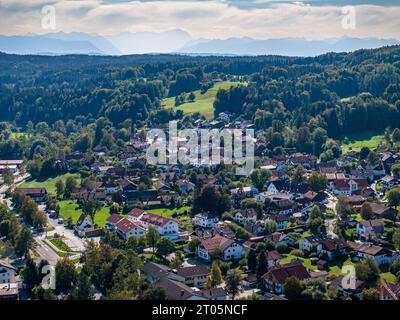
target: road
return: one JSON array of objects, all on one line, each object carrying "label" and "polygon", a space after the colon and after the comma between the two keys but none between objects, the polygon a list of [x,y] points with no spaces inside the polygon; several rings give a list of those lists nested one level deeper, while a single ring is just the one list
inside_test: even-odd
[{"label": "road", "polygon": [[338,220],[336,209],[337,198],[333,195],[329,193],[328,192],[329,197],[328,198],[328,203],[326,206],[334,212],[335,216],[335,217],[331,219],[326,219],[325,217],[325,223],[327,235],[332,238],[338,238],[338,236],[335,232],[335,228]]}]

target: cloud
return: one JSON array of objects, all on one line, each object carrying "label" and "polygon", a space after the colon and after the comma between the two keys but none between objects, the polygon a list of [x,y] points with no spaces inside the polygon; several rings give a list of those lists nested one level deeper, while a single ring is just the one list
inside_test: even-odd
[{"label": "cloud", "polygon": [[176,0],[140,1],[86,0],[81,1],[69,0],[0,0],[0,32],[4,34],[48,33],[41,28],[41,8],[48,3],[56,8],[57,31],[70,32],[74,31],[89,32],[107,35],[129,31],[133,32],[142,31],[160,32],[173,29],[183,29],[196,38],[207,38],[250,37],[262,39],[288,37],[302,37],[310,39],[317,39],[346,36],[361,37],[400,38],[400,6],[393,6],[391,1],[380,1],[380,5],[376,5],[371,1],[354,1],[356,12],[356,29],[348,30],[342,27],[343,14],[341,6],[334,3],[349,4],[353,1],[332,1],[322,0],[298,1],[260,0],[222,0],[180,1]]}]

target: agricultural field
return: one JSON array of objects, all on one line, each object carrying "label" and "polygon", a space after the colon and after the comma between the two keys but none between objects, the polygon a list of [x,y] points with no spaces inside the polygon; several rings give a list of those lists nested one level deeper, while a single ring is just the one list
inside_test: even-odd
[{"label": "agricultural field", "polygon": [[363,147],[367,147],[372,150],[377,148],[384,139],[384,137],[380,131],[369,131],[371,132],[360,133],[356,134],[348,135],[346,141],[343,141],[342,148],[343,153],[345,154],[349,152],[350,148],[354,151],[360,151]]},{"label": "agricultural field", "polygon": [[80,181],[80,176],[77,174],[70,173],[66,173],[66,174],[53,177],[42,180],[43,179],[35,179],[29,180],[21,184],[21,187],[42,187],[46,188],[48,193],[55,195],[56,194],[56,190],[55,185],[57,181],[61,179],[65,182],[67,178],[71,176],[76,178],[79,185]]},{"label": "agricultural field", "polygon": [[233,86],[236,86],[240,84],[240,82],[221,82],[216,84],[203,94],[198,90],[193,92],[195,95],[195,102],[187,102],[175,108],[175,97],[171,97],[167,98],[162,101],[163,106],[168,109],[183,110],[184,114],[199,113],[203,115],[208,119],[212,119],[214,111],[214,103],[216,95],[219,89],[228,89]]},{"label": "agricultural field", "polygon": [[[76,223],[82,213],[82,209],[80,209],[76,201],[77,200],[65,200],[59,202],[60,208],[60,216],[65,220],[66,220],[71,217],[74,224]],[[110,208],[106,206],[104,206],[96,213],[94,221],[98,226],[103,227],[104,227],[106,223],[106,219],[110,216]]]}]

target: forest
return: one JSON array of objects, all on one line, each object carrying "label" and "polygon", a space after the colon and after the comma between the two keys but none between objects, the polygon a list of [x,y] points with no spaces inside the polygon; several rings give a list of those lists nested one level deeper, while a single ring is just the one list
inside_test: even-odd
[{"label": "forest", "polygon": [[300,58],[272,56],[244,57],[199,57],[179,55],[136,55],[117,57],[77,55],[63,56],[20,56],[0,53],[0,121],[10,122],[25,132],[42,121],[52,128],[64,127],[63,133],[72,132],[73,123],[86,126],[101,118],[109,122],[117,129],[123,128],[129,120],[133,128],[149,127],[175,119],[194,117],[173,109],[164,109],[161,102],[165,97],[174,97],[197,90],[207,91],[216,81],[241,81],[243,85],[219,90],[214,103],[214,113],[228,112],[254,122],[257,129],[265,129],[265,138],[272,149],[282,147],[297,147],[302,151],[323,152],[322,143],[331,138],[336,140],[345,135],[370,130],[382,130],[389,127],[396,128],[400,122],[400,46],[393,46],[370,50],[361,50],[351,53],[331,53],[313,58]]}]

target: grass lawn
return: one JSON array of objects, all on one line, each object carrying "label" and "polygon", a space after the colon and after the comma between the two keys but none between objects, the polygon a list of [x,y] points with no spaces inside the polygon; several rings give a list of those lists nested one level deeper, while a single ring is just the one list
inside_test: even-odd
[{"label": "grass lawn", "polygon": [[303,258],[299,257],[289,254],[282,254],[283,258],[280,260],[280,264],[282,265],[290,263],[295,260],[297,260],[301,262],[308,270],[317,270],[317,266],[315,264],[315,266],[311,264],[311,260],[308,258]]},{"label": "grass lawn", "polygon": [[396,284],[397,281],[396,276],[389,272],[383,272],[385,273],[381,273],[380,276],[382,278],[388,282],[391,283]]},{"label": "grass lawn", "polygon": [[329,264],[329,275],[332,276],[338,276],[343,275],[342,272],[342,267],[345,265],[354,265],[354,264],[349,257],[348,259],[344,260],[334,261]]},{"label": "grass lawn", "polygon": [[213,104],[215,100],[216,95],[219,89],[228,89],[233,86],[236,86],[240,84],[240,82],[219,82],[203,94],[199,91],[201,90],[194,91],[195,97],[196,97],[194,102],[188,102],[181,105],[175,108],[175,97],[171,97],[163,99],[162,103],[164,107],[169,109],[173,108],[177,110],[182,110],[186,114],[196,113],[197,112],[203,115],[208,119],[212,119],[213,117],[214,109]]},{"label": "grass lawn", "polygon": [[60,250],[67,252],[72,252],[71,248],[61,239],[54,239],[54,237],[48,237],[48,240],[56,247]]},{"label": "grass lawn", "polygon": [[[72,218],[72,222],[75,224],[79,218],[82,213],[82,211],[79,207],[76,201],[77,200],[65,200],[59,202],[60,208],[60,216],[65,220],[66,220],[70,217]],[[106,206],[103,206],[96,214],[95,218],[95,222],[98,226],[103,227],[106,223],[106,219],[109,217],[110,213],[110,208]]]},{"label": "grass lawn", "polygon": [[342,148],[344,154],[348,153],[350,151],[350,147],[351,147],[353,151],[360,151],[363,147],[367,147],[372,150],[378,147],[380,143],[384,140],[384,136],[383,136],[381,131],[369,131],[371,132],[367,132],[354,134],[347,136],[348,140],[349,140],[347,144],[343,143]]},{"label": "grass lawn", "polygon": [[56,182],[60,179],[64,181],[65,182],[66,178],[71,176],[76,178],[78,183],[80,182],[80,177],[78,174],[66,173],[66,174],[53,177],[45,179],[32,179],[25,182],[21,184],[21,187],[44,187],[46,188],[48,193],[52,194],[56,194],[56,190],[55,186]]},{"label": "grass lawn", "polygon": [[163,208],[147,210],[145,210],[151,213],[157,214],[168,217],[172,216],[174,213],[179,214],[177,215],[184,213],[186,210],[186,212],[190,212],[191,211],[191,207],[189,206],[184,206],[182,207],[177,209]]}]

